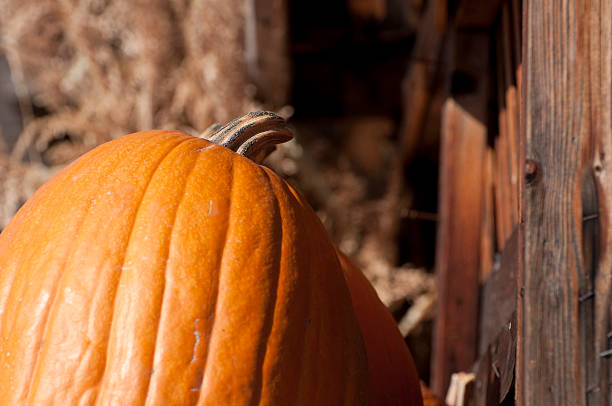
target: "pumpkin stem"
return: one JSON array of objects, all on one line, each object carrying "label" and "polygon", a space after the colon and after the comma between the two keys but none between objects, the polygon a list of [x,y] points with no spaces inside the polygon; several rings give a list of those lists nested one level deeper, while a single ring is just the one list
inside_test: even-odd
[{"label": "pumpkin stem", "polygon": [[249,113],[223,126],[216,124],[210,127],[200,136],[216,144],[223,146],[256,162],[259,163],[274,149],[275,145],[288,141],[293,138],[292,134],[283,118],[273,113],[264,111]]}]

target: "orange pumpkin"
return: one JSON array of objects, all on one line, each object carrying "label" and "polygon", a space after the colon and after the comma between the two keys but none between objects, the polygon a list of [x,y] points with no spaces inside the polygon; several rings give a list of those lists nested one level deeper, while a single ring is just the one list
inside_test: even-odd
[{"label": "orange pumpkin", "polygon": [[420,405],[422,401],[422,394],[419,378],[412,357],[396,324],[389,311],[380,300],[372,286],[362,273],[345,255],[338,251],[339,260],[345,276],[366,347],[368,361],[370,404],[375,405]]},{"label": "orange pumpkin", "polygon": [[[0,238],[0,405],[45,404],[78,405],[248,405],[338,405],[389,404],[378,400],[380,385],[371,383],[370,345],[362,339],[363,317],[356,316],[351,297],[336,251],[312,209],[275,173],[248,158],[261,158],[270,145],[291,138],[281,118],[270,113],[252,113],[217,130],[206,140],[175,131],[146,131],[129,135],[105,144],[88,153],[50,180],[22,207]],[[398,382],[418,390],[418,379],[413,381],[413,367],[403,348],[401,359],[408,369]]]}]

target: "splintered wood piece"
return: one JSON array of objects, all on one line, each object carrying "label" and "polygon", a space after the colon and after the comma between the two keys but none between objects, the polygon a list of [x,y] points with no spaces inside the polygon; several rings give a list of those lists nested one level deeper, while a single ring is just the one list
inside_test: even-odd
[{"label": "splintered wood piece", "polygon": [[475,376],[473,373],[460,372],[452,374],[449,389],[445,401],[448,406],[466,406],[470,405],[474,395],[474,388]]}]

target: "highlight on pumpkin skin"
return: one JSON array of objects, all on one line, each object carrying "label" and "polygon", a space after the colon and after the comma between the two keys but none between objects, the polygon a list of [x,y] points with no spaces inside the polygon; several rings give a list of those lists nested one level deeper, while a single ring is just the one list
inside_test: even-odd
[{"label": "highlight on pumpkin skin", "polygon": [[275,145],[286,142],[292,139],[293,135],[285,120],[275,113],[264,111],[257,112],[251,112],[225,125],[215,124],[211,126],[199,136],[200,137],[229,149],[252,160],[259,164],[269,153],[273,151]]}]

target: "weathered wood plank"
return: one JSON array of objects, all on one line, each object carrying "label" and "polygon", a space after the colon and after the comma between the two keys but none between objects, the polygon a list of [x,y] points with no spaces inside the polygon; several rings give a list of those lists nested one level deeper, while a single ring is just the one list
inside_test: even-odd
[{"label": "weathered wood plank", "polygon": [[516,87],[514,80],[514,68],[515,64],[513,54],[513,49],[509,3],[505,2],[502,8],[502,28],[501,33],[502,39],[501,44],[503,76],[503,85],[505,89],[505,94],[507,137],[507,149],[509,180],[509,193],[511,207],[510,214],[511,230],[518,222],[519,215],[518,210],[518,197],[519,193],[518,186],[518,113]]},{"label": "weathered wood plank", "polygon": [[533,0],[525,2],[523,63],[524,99],[523,110],[526,159],[530,162],[529,180],[524,188],[524,228],[520,228],[524,239],[524,264],[519,271],[519,331],[517,383],[518,403],[522,405],[546,405],[550,404],[585,405],[585,389],[580,376],[580,358],[578,297],[579,281],[582,266],[581,247],[581,198],[580,189],[582,162],[581,150],[588,128],[588,121],[584,113],[588,107],[585,91],[588,69],[584,62],[588,49],[583,33],[587,29],[582,8],[586,4],[569,0]]},{"label": "weathered wood plank", "polygon": [[[505,238],[505,207],[504,202],[506,202],[503,185],[503,178],[499,154],[500,149],[500,137],[497,137],[494,142],[494,174],[495,206],[496,216],[495,220],[496,242],[496,247],[497,251],[502,251]],[[505,110],[500,110],[498,113],[498,121],[502,121],[505,116]]]},{"label": "weathered wood plank", "polygon": [[503,250],[506,240],[509,236],[513,226],[511,210],[512,210],[512,203],[508,157],[507,141],[508,137],[508,113],[506,103],[505,70],[503,54],[503,46],[502,33],[498,32],[495,39],[496,49],[496,73],[498,116],[498,136],[495,141],[496,163],[497,178],[496,187],[498,191],[498,197],[495,203],[499,209],[496,224],[498,231],[497,247],[499,251]]},{"label": "weathered wood plank", "polygon": [[612,402],[609,382],[612,357],[605,355],[610,353],[610,338],[611,322],[610,318],[612,278],[612,166],[611,160],[612,154],[612,40],[612,2],[605,0],[594,0],[587,3],[584,20],[587,25],[588,51],[588,70],[590,110],[589,119],[591,136],[594,143],[594,157],[592,164],[599,199],[600,240],[601,254],[598,261],[595,288],[594,322],[595,326],[594,354],[597,358],[594,362],[594,377],[598,382],[598,387],[593,388],[589,387],[589,399],[600,397],[602,405]]},{"label": "weathered wood plank", "polygon": [[488,147],[486,153],[483,170],[483,194],[481,226],[480,261],[480,283],[483,284],[490,274],[493,266],[493,260],[495,252],[495,229],[494,218],[495,220],[494,210],[495,206],[494,201],[494,153],[493,149]]},{"label": "weathered wood plank", "polygon": [[534,163],[526,161],[526,124],[525,115],[527,114],[525,97],[526,83],[523,79],[524,75],[524,58],[527,52],[527,48],[526,33],[528,32],[527,25],[527,7],[522,4],[524,0],[515,0],[521,2],[521,64],[520,74],[517,80],[519,92],[519,122],[520,126],[519,147],[519,166],[521,175],[519,178],[519,211],[520,219],[518,233],[519,256],[518,261],[517,290],[517,323],[515,381],[515,399],[517,404],[523,406],[525,397],[522,388],[524,376],[523,347],[523,326],[524,322],[523,318],[522,301],[524,294],[525,240],[525,234],[524,230],[525,224],[525,192],[527,180],[531,182],[534,180],[537,168]]},{"label": "weathered wood plank", "polygon": [[514,312],[498,330],[493,341],[486,348],[472,368],[472,372],[476,375],[476,397],[474,403],[475,406],[492,406],[500,404],[508,393],[511,387],[514,377],[516,354],[516,340],[517,336],[516,315]]},{"label": "weathered wood plank", "polygon": [[518,228],[516,228],[507,241],[506,245],[492,271],[482,288],[481,294],[480,319],[479,328],[480,332],[479,337],[479,355],[482,355],[494,340],[499,332],[501,327],[510,320],[511,316],[516,312],[516,282],[519,252],[518,245]]},{"label": "weathered wood plank", "polygon": [[[579,275],[579,315],[580,347],[582,361],[581,370],[581,379],[586,390],[586,400],[588,405],[596,405],[601,404],[598,378],[595,373],[597,369],[598,355],[595,351],[595,338],[594,289],[594,270],[597,262],[599,247],[599,221],[595,181],[591,170],[587,167],[583,172],[581,199],[583,215],[582,234],[582,250],[583,266]],[[592,148],[586,147],[585,159],[592,157]]]},{"label": "weathered wood plank", "polygon": [[457,33],[454,46],[454,91],[444,104],[442,124],[440,191],[436,270],[438,281],[438,293],[437,316],[433,342],[432,377],[432,390],[440,396],[446,391],[451,373],[468,369],[476,358],[480,240],[480,224],[482,213],[482,173],[486,150],[486,127],[488,84],[488,35]]}]

